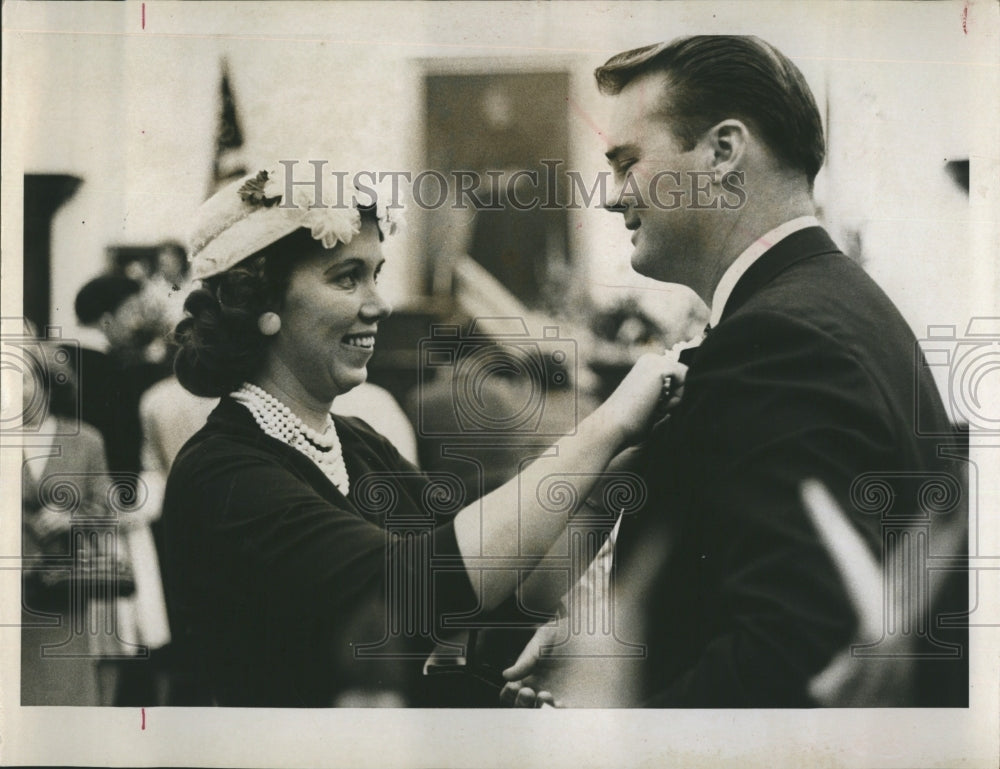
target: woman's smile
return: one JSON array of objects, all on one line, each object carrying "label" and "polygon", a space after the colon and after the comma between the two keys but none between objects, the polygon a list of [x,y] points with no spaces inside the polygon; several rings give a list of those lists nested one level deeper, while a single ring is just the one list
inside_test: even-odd
[{"label": "woman's smile", "polygon": [[342,343],[350,347],[363,350],[370,352],[373,351],[375,342],[375,332],[364,332],[345,335],[342,339]]}]

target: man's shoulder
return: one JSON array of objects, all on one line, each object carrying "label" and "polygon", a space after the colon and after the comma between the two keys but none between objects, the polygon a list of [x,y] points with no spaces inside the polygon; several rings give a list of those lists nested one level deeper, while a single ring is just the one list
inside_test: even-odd
[{"label": "man's shoulder", "polygon": [[790,264],[748,297],[739,310],[769,309],[782,310],[806,317],[831,315],[844,316],[851,307],[876,299],[879,304],[893,305],[890,300],[858,263],[838,251],[813,255]]},{"label": "man's shoulder", "polygon": [[789,412],[807,421],[823,407],[838,421],[854,419],[871,430],[876,423],[897,436],[913,434],[914,404],[927,402],[936,423],[948,424],[915,335],[891,301],[861,268],[841,254],[815,255],[790,266],[749,296],[711,332],[691,362],[685,398],[702,406],[707,419],[724,404],[740,415],[749,414],[766,422]]},{"label": "man's shoulder", "polygon": [[820,346],[847,347],[862,356],[867,350],[874,354],[888,347],[912,347],[917,339],[890,298],[862,268],[843,254],[837,252],[816,255],[792,264],[747,298],[718,328],[717,336],[724,337],[754,328],[765,345],[769,336],[765,331],[794,330],[796,335],[810,337]]}]

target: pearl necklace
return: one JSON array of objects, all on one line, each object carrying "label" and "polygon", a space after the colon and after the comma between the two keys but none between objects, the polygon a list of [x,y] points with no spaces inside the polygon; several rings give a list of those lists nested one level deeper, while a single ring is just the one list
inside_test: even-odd
[{"label": "pearl necklace", "polygon": [[346,496],[350,487],[349,480],[340,442],[331,416],[327,413],[327,426],[325,432],[321,434],[305,425],[292,411],[279,400],[258,386],[244,382],[230,397],[247,408],[264,433],[297,450],[314,462],[332,483]]}]

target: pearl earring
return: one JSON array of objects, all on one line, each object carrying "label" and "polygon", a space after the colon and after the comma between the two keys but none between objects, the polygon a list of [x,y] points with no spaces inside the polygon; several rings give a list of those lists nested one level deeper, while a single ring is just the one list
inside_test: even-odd
[{"label": "pearl earring", "polygon": [[279,315],[273,312],[265,312],[258,317],[258,327],[261,333],[266,336],[272,336],[278,333],[281,327],[281,320]]}]

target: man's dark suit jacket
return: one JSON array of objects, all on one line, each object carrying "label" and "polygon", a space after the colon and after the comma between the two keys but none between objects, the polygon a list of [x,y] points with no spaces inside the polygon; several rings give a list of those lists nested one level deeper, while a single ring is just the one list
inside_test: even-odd
[{"label": "man's dark suit jacket", "polygon": [[[917,437],[915,409],[921,407],[921,429],[942,433],[952,429],[913,334],[891,302],[861,268],[842,254],[821,227],[811,227],[786,237],[754,263],[736,285],[721,320],[691,357],[684,399],[665,426],[651,437],[643,471],[650,495],[643,511],[623,521],[615,554],[616,585],[648,585],[643,607],[648,655],[643,675],[647,705],[666,707],[809,707],[806,683],[855,638],[856,619],[836,569],[800,502],[800,483],[807,478],[821,479],[845,508],[875,554],[881,558],[884,517],[919,511],[918,486],[944,467],[936,452],[942,440]],[[967,667],[962,659],[929,660],[915,704],[965,705]],[[960,503],[938,520],[965,516]],[[878,496],[878,477],[892,490],[886,498]],[[943,468],[957,478],[961,469]]]}]

